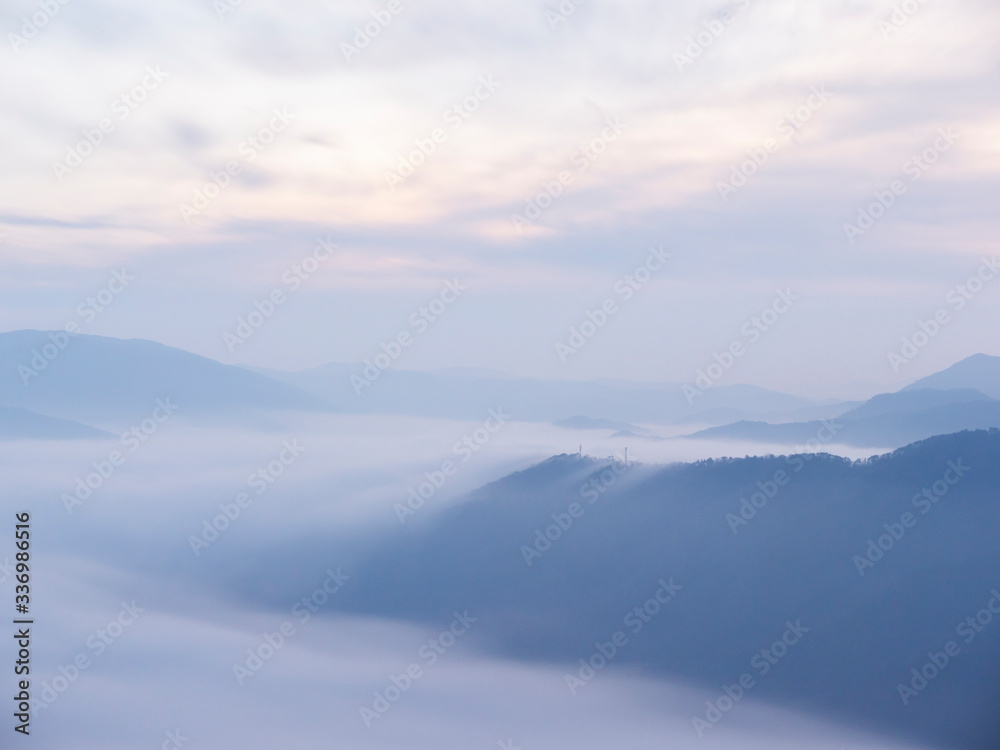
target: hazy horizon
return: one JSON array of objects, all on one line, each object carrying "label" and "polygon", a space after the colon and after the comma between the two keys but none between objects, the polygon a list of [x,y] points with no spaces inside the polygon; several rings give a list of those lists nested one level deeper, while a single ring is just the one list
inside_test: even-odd
[{"label": "hazy horizon", "polygon": [[[987,352],[975,351],[954,361],[947,361],[924,372],[910,374],[906,377],[889,382],[855,379],[842,382],[815,384],[796,382],[782,388],[736,379],[718,384],[726,386],[752,386],[816,401],[834,399],[846,401],[863,401],[875,395],[900,390],[915,382],[969,358]],[[642,379],[622,377],[589,377],[571,369],[537,375],[521,374],[495,367],[469,367],[457,365],[418,367],[397,366],[393,363],[392,370],[403,372],[427,373],[461,377],[535,380],[553,382],[563,381],[642,385],[673,385],[682,386],[695,380],[651,379]],[[91,334],[124,340],[141,339],[181,349],[220,362],[247,368],[291,374],[329,366],[364,367],[364,361],[329,360],[298,367],[279,362],[268,364],[232,361],[216,354],[187,350],[178,345],[141,336],[121,336],[110,333]],[[37,331],[43,333],[57,333],[65,329],[24,328],[0,331],[0,335],[25,331]],[[378,355],[381,350],[377,349],[371,353]]]}]

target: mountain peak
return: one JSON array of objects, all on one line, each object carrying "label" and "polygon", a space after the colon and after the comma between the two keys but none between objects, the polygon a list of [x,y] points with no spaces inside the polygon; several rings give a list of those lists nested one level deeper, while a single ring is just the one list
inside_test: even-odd
[{"label": "mountain peak", "polygon": [[993,398],[1000,398],[1000,357],[979,353],[968,357],[939,372],[916,381],[902,390],[907,391],[926,389],[946,390],[963,389],[976,389]]}]

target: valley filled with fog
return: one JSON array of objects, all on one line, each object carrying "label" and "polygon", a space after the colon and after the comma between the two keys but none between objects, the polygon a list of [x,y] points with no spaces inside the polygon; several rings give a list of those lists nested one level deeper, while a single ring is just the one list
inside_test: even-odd
[{"label": "valley filled with fog", "polygon": [[[583,446],[585,457],[629,456],[631,472],[655,472],[660,463],[775,453],[775,447],[687,440],[636,441],[541,423],[469,421],[384,416],[272,413],[264,430],[186,420],[182,406],[133,449],[123,440],[12,441],[4,444],[5,514],[30,506],[34,517],[39,641],[45,644],[37,669],[50,691],[39,693],[38,734],[48,743],[98,748],[159,747],[155,726],[211,743],[264,748],[281,741],[299,747],[387,748],[406,747],[495,747],[510,740],[513,747],[605,747],[625,741],[633,747],[690,747],[833,748],[918,747],[865,732],[817,712],[795,711],[750,691],[708,731],[697,733],[691,721],[721,694],[702,683],[614,660],[574,695],[565,677],[579,673],[578,660],[561,655],[513,658],[500,655],[490,623],[473,626],[430,665],[425,644],[451,623],[447,617],[436,625],[420,617],[368,615],[344,611],[344,590],[316,596],[332,573],[349,577],[345,587],[364,592],[361,564],[372,551],[419,534],[476,488]],[[366,721],[362,711],[414,662],[421,673],[385,714]],[[99,471],[113,449],[126,459],[84,500],[77,497],[76,480]],[[121,628],[114,625],[126,604],[143,610]],[[860,459],[867,452],[829,445],[823,450]],[[421,505],[409,492],[441,482]],[[524,518],[522,535],[529,544],[536,519]],[[512,543],[509,558],[520,566],[524,552]],[[84,670],[73,665],[82,653],[90,661]],[[456,467],[442,482],[442,463]],[[77,737],[80,725],[89,727],[86,742]],[[288,621],[295,627],[292,635],[279,635]],[[730,535],[722,512],[717,528]],[[738,513],[739,496],[725,502]],[[661,619],[674,616],[666,604]]]}]

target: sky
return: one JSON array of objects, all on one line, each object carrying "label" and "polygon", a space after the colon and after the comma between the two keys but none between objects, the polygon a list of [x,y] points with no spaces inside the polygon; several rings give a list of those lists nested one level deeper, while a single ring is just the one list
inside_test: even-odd
[{"label": "sky", "polygon": [[986,0],[875,2],[572,2],[293,2],[184,0],[16,2],[0,10],[0,128],[0,330],[57,329],[75,321],[85,333],[152,339],[227,362],[291,370],[373,357],[404,333],[412,338],[392,364],[405,369],[484,368],[526,377],[687,382],[741,344],[724,378],[807,395],[852,395],[860,388],[896,388],[977,352],[998,355],[998,273],[992,270],[1000,157],[996,92],[1000,8]]}]

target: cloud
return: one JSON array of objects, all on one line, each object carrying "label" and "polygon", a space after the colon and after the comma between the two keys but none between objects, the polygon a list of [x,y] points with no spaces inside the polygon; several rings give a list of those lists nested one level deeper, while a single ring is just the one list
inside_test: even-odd
[{"label": "cloud", "polygon": [[[437,284],[436,277],[460,273],[498,296],[489,316],[514,322],[530,307],[542,326],[518,325],[514,338],[526,340],[591,302],[575,291],[613,278],[651,243],[677,249],[676,282],[651,314],[676,316],[670,300],[702,306],[691,334],[705,342],[746,315],[744,308],[720,315],[720,305],[787,278],[804,287],[829,274],[886,289],[885,333],[857,326],[856,313],[842,293],[824,301],[845,331],[833,343],[844,369],[877,380],[885,375],[881,355],[861,360],[850,336],[877,336],[871,347],[885,350],[897,331],[934,301],[924,290],[944,277],[958,279],[996,234],[997,110],[991,99],[998,9],[978,0],[928,6],[893,19],[895,3],[836,2],[806,9],[789,2],[583,4],[552,26],[557,5],[520,1],[496,9],[471,3],[406,3],[386,22],[379,3],[245,2],[219,17],[210,2],[193,1],[135,6],[106,1],[82,10],[70,2],[9,59],[0,77],[9,95],[0,120],[9,136],[0,146],[5,168],[0,187],[9,198],[0,263],[5,275],[34,275],[41,289],[71,269],[149,262],[161,289],[120,320],[107,319],[105,333],[151,336],[212,354],[195,325],[163,327],[167,311],[189,322],[220,314],[219,298],[255,286],[318,234],[335,233],[344,246],[330,273],[318,278],[304,320],[355,315],[370,341],[395,324],[389,312],[398,289]],[[703,348],[668,358],[643,342],[657,341],[656,319],[646,317],[625,336],[633,366],[605,353],[579,369],[580,376],[678,379],[706,354]],[[843,230],[945,127],[961,138],[856,245],[849,244]],[[509,351],[501,340],[482,347],[470,331],[457,357],[435,365],[503,367]],[[52,170],[107,116],[115,128],[61,183]],[[160,66],[169,75],[120,120],[116,102],[142,84],[148,67]],[[253,363],[281,366],[351,358],[343,347],[304,361],[288,350],[272,347]],[[957,337],[932,370],[986,346]],[[506,368],[534,375],[555,375],[541,354]],[[803,121],[794,117],[818,86],[830,92],[830,99]],[[741,168],[754,174],[724,201],[718,186]],[[40,326],[38,310],[10,309],[11,325]],[[31,4],[20,4],[0,19],[15,34]],[[770,138],[781,146],[762,166],[747,162]],[[295,116],[284,129],[268,133],[276,108]],[[351,288],[370,290],[371,310],[349,298]],[[387,184],[403,160],[413,168],[402,184]],[[621,118],[622,133],[602,141],[609,118]],[[476,98],[484,77],[500,84],[487,98]],[[783,344],[788,352],[813,344],[796,335]],[[361,43],[370,38],[348,62],[340,45]],[[789,387],[779,376],[753,373],[775,387]],[[546,204],[527,225],[511,220]],[[899,277],[914,285],[909,295],[897,291]],[[709,304],[702,293],[708,283],[718,291]]]}]

